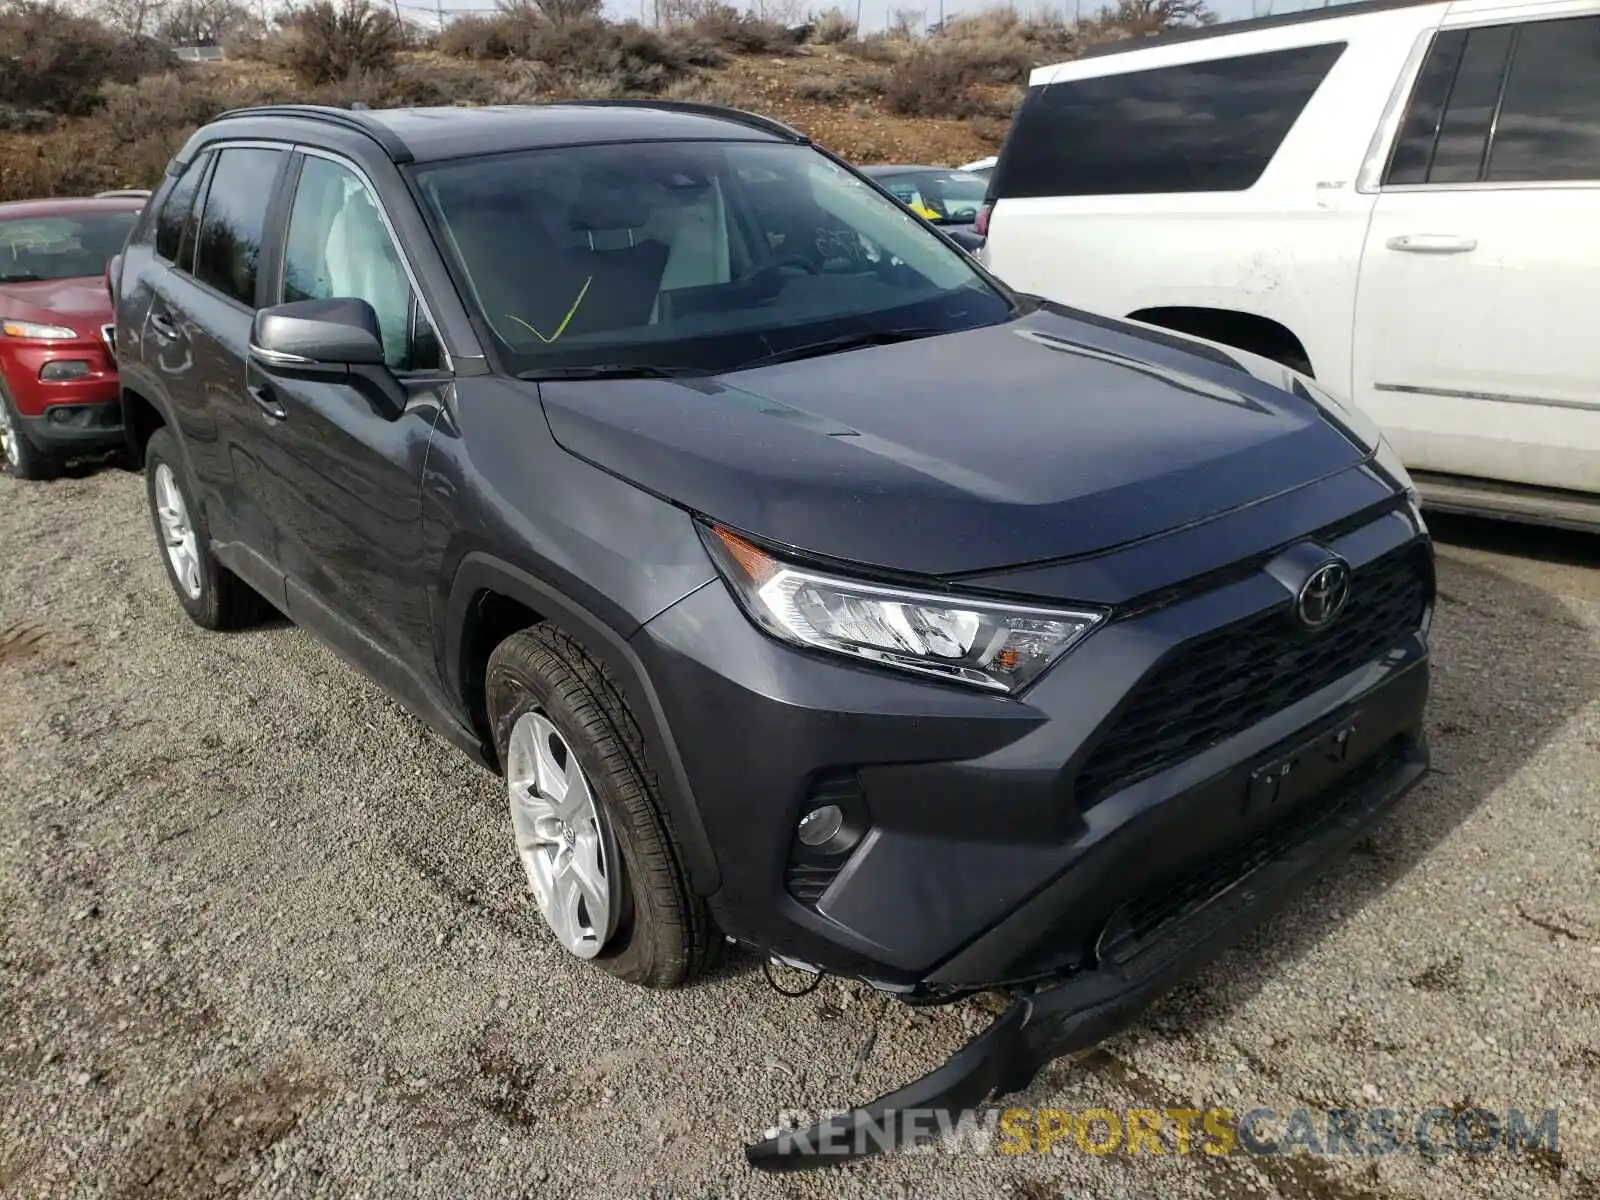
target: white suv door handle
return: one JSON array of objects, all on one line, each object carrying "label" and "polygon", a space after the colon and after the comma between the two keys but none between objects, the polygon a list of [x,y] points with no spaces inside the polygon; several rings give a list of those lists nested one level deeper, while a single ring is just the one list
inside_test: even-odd
[{"label": "white suv door handle", "polygon": [[1476,239],[1452,235],[1441,235],[1422,234],[1396,236],[1388,240],[1387,247],[1391,250],[1403,252],[1431,254],[1450,254],[1472,252],[1477,246]]}]

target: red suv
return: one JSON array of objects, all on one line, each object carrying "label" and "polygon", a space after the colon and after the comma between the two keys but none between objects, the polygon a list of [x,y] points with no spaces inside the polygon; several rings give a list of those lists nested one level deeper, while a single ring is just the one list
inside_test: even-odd
[{"label": "red suv", "polygon": [[105,274],[109,259],[118,254],[144,202],[140,195],[123,195],[0,204],[0,471],[31,480],[52,476],[64,457],[117,449],[123,442],[119,389],[112,347],[112,312]]}]

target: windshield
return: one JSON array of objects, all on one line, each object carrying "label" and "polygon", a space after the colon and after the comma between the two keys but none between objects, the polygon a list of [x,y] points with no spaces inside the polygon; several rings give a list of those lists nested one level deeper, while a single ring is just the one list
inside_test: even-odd
[{"label": "windshield", "polygon": [[0,219],[0,283],[47,281],[103,275],[109,260],[120,252],[137,213],[129,210],[77,215],[55,215]]},{"label": "windshield", "polygon": [[988,182],[979,176],[964,171],[928,171],[924,172],[898,173],[880,178],[879,182],[896,197],[913,208],[927,210],[934,214],[933,219],[942,224],[973,224],[985,198]]},{"label": "windshield", "polygon": [[919,220],[807,146],[736,142],[674,142],[592,146],[521,152],[441,164],[418,171],[420,188],[482,319],[513,372],[632,363],[717,372],[838,336],[953,331],[1007,319],[1011,303]]}]

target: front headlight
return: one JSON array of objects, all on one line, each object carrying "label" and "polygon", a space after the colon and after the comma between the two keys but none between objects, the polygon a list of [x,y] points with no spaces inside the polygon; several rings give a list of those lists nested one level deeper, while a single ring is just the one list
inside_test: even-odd
[{"label": "front headlight", "polygon": [[1046,609],[862,583],[789,565],[725,529],[701,526],[702,541],[748,615],[764,630],[789,642],[905,670],[999,691],[1016,693],[1085,637],[1106,615],[1101,611]]},{"label": "front headlight", "polygon": [[6,319],[0,326],[0,332],[9,337],[37,340],[62,340],[75,339],[79,336],[73,328]]}]

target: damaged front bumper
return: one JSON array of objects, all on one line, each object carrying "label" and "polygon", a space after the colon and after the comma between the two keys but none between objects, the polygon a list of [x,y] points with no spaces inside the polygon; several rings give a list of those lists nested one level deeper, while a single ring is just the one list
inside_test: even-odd
[{"label": "damaged front bumper", "polygon": [[1405,741],[1340,787],[1327,808],[1311,803],[1291,821],[1260,836],[1175,887],[1186,892],[1184,905],[1157,928],[1131,936],[1128,923],[1113,917],[1100,946],[1095,967],[1018,998],[994,1024],[930,1074],[865,1105],[803,1129],[784,1130],[745,1149],[750,1165],[764,1171],[787,1172],[832,1165],[904,1148],[952,1128],[959,1115],[991,1098],[1023,1090],[1049,1061],[1090,1047],[1126,1027],[1165,990],[1196,972],[1304,889],[1316,873],[1349,849],[1428,772],[1428,755],[1419,735]]}]

